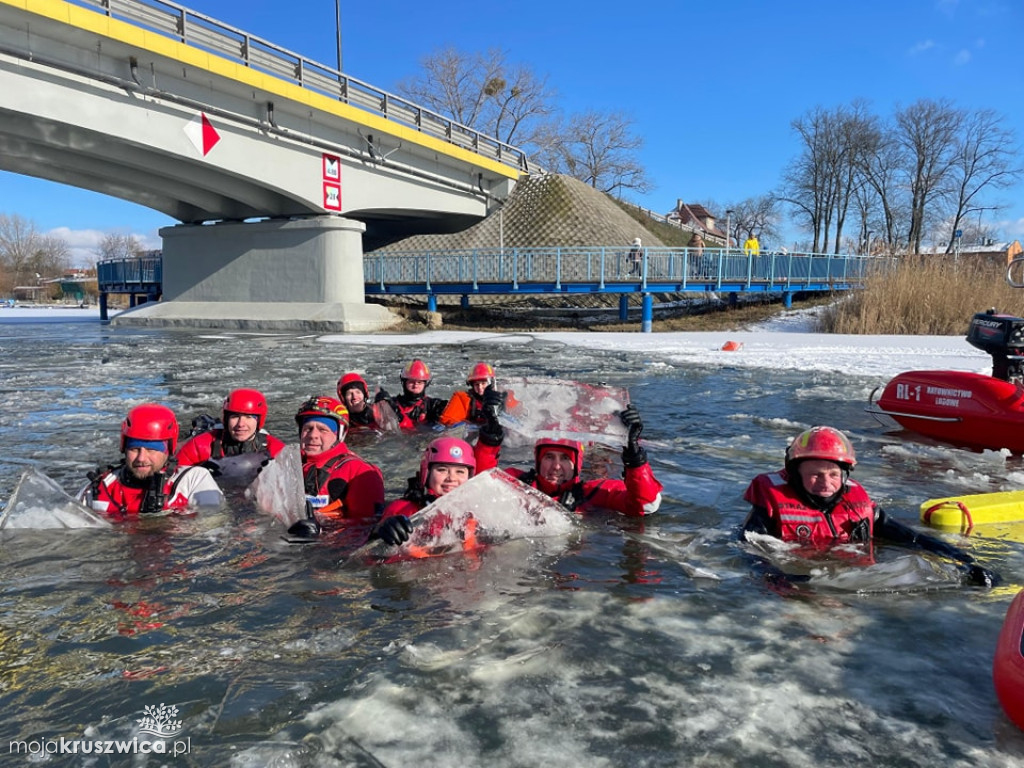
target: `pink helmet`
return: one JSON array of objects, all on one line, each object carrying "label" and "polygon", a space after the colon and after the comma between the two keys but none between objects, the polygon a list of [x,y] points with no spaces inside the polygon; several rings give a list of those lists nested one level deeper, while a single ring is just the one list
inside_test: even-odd
[{"label": "pink helmet", "polygon": [[426,381],[428,384],[431,380],[431,375],[429,367],[420,359],[415,359],[406,365],[400,375],[400,379],[404,381],[409,379]]},{"label": "pink helmet", "polygon": [[257,417],[257,429],[262,429],[266,421],[268,410],[265,397],[258,390],[241,388],[234,390],[225,398],[223,405],[222,423],[226,424],[229,413],[248,415],[253,415]]},{"label": "pink helmet", "polygon": [[171,409],[159,404],[143,404],[131,409],[123,420],[121,428],[121,453],[125,451],[126,443],[129,438],[149,441],[163,441],[167,443],[168,447],[167,453],[173,454],[176,450],[179,433],[179,427],[175,416]]},{"label": "pink helmet", "polygon": [[479,362],[475,364],[467,378],[466,383],[471,384],[476,381],[489,380],[493,385],[495,376],[494,368],[489,364],[485,362]]},{"label": "pink helmet", "polygon": [[787,448],[785,464],[790,465],[803,460],[812,459],[834,461],[846,470],[852,470],[856,463],[855,453],[851,443],[844,433],[834,428],[826,426],[816,426],[798,435]]},{"label": "pink helmet", "polygon": [[428,473],[431,465],[436,463],[462,465],[469,468],[470,477],[474,476],[476,471],[476,461],[473,448],[466,442],[460,439],[447,437],[436,439],[430,443],[424,452],[420,467],[420,482],[422,486],[426,486]]},{"label": "pink helmet", "polygon": [[340,400],[344,401],[344,394],[346,390],[352,387],[357,387],[361,389],[365,398],[369,397],[368,387],[364,379],[357,373],[351,372],[343,375],[339,380],[337,384],[337,393]]}]

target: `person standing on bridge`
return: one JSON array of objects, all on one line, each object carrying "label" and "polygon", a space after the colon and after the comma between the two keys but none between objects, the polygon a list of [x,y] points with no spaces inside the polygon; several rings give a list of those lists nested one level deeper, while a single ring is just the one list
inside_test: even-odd
[{"label": "person standing on bridge", "polygon": [[743,249],[746,256],[758,256],[760,252],[759,242],[757,238],[754,234],[751,234],[744,243]]},{"label": "person standing on bridge", "polygon": [[179,435],[179,426],[174,414],[167,406],[151,403],[134,407],[127,414],[121,425],[120,449],[124,457],[121,464],[89,473],[89,483],[79,494],[79,499],[90,508],[118,521],[140,515],[184,512],[194,507],[219,505],[224,498],[211,473],[202,466],[179,466],[173,458]]},{"label": "person standing on bridge", "polygon": [[627,260],[630,266],[629,276],[641,275],[643,253],[641,237],[635,237],[632,242],[631,248],[627,256]]},{"label": "person standing on bridge", "polygon": [[392,407],[398,417],[400,429],[413,429],[422,425],[430,426],[438,423],[441,416],[447,405],[448,400],[427,396],[425,392],[431,381],[431,374],[427,365],[421,359],[414,359],[404,367],[400,375],[403,391],[399,396],[393,397],[383,389],[376,395],[375,402],[379,403],[385,401]]},{"label": "person standing on bridge", "polygon": [[693,234],[689,243],[690,254],[691,274],[697,277],[706,278],[710,275],[710,271],[704,263],[704,253],[705,243],[699,230]]}]

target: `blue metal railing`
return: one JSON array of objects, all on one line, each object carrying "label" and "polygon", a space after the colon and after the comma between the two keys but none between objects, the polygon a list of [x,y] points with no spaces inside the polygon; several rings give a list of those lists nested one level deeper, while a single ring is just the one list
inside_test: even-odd
[{"label": "blue metal railing", "polygon": [[141,257],[103,260],[97,263],[97,279],[99,290],[107,292],[118,292],[159,293],[162,285],[162,255],[150,255]]},{"label": "blue metal railing", "polygon": [[[405,293],[410,294],[478,293],[495,294],[540,293],[612,293],[705,291],[794,293],[800,291],[844,290],[859,286],[872,271],[889,267],[893,260],[882,257],[809,253],[767,253],[749,256],[736,249],[646,248],[637,272],[622,247],[536,247],[407,252],[378,251],[363,256],[365,291],[369,294]],[[97,279],[100,292],[160,294],[162,286],[162,257],[158,253],[140,257],[105,260],[97,263]]]},{"label": "blue metal railing", "polygon": [[594,292],[621,292],[629,290],[705,290],[710,288],[738,291],[785,291],[842,289],[861,284],[870,270],[889,264],[888,260],[870,256],[780,252],[748,255],[737,249],[645,248],[638,273],[628,261],[627,250],[620,247],[551,247],[547,248],[501,248],[411,252],[405,251],[377,251],[364,256],[364,279],[369,293],[410,292],[417,286],[424,292],[443,292],[446,285],[479,292],[504,293],[531,292],[562,292],[576,286]]}]

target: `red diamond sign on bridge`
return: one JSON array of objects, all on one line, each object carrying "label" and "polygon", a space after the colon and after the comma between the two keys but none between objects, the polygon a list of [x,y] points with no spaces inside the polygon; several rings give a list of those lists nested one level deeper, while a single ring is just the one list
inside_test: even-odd
[{"label": "red diamond sign on bridge", "polygon": [[184,131],[195,148],[205,157],[220,140],[220,136],[205,114],[201,113],[184,126]]}]

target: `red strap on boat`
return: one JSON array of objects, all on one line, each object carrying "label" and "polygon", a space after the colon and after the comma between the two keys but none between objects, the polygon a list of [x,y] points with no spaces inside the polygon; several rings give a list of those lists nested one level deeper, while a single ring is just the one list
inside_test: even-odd
[{"label": "red strap on boat", "polygon": [[945,501],[936,504],[925,510],[923,517],[924,523],[929,524],[933,512],[950,504],[954,504],[960,509],[962,514],[961,533],[967,536],[973,528],[973,520],[968,508],[963,502],[959,501],[951,502]]}]

